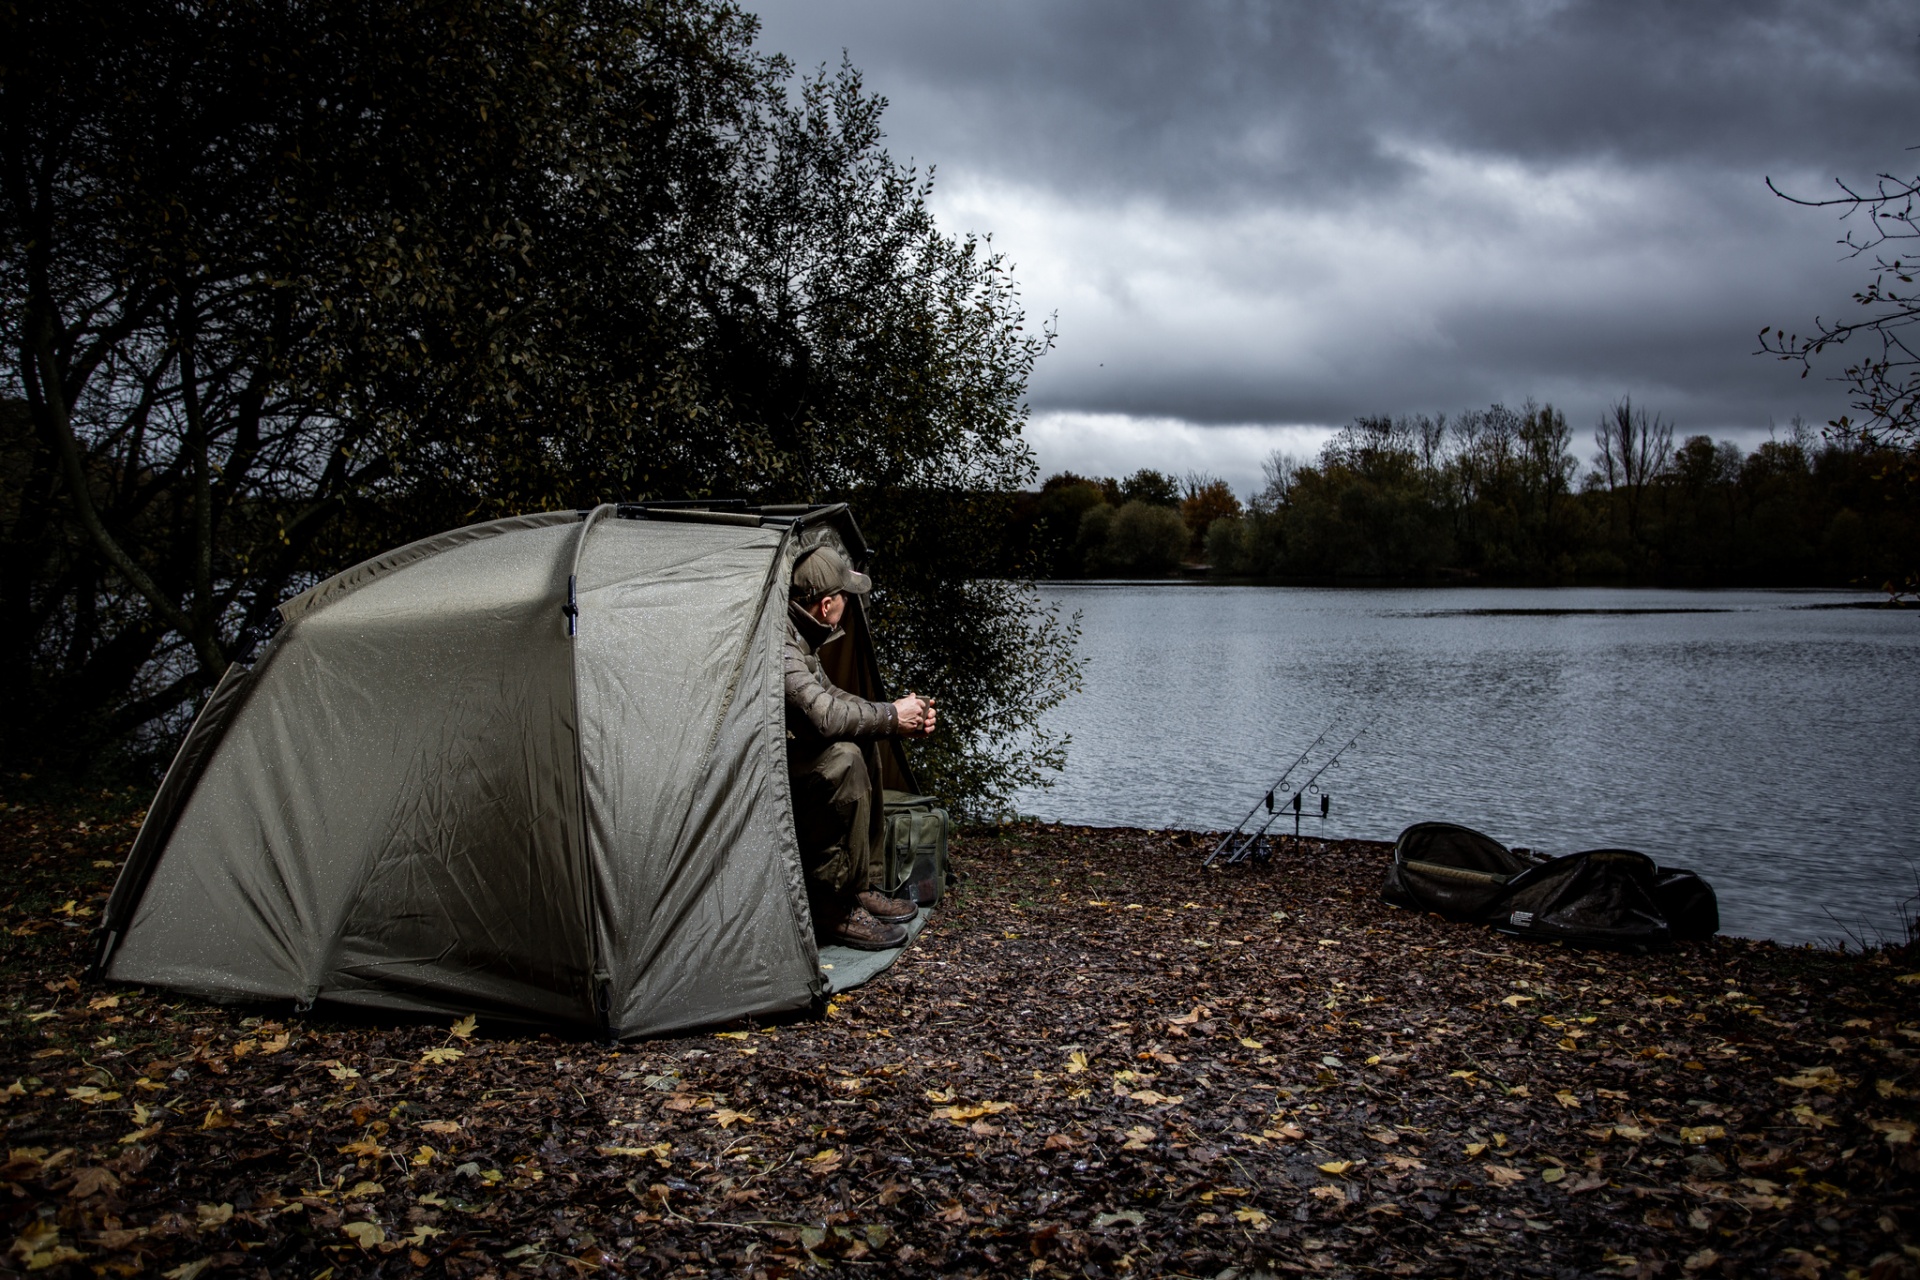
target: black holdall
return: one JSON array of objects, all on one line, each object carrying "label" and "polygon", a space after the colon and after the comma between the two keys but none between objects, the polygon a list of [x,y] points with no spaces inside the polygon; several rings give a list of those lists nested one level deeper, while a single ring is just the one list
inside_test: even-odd
[{"label": "black holdall", "polygon": [[1455,921],[1488,924],[1514,936],[1643,952],[1672,942],[1710,939],[1719,928],[1717,901],[1711,885],[1691,870],[1659,866],[1643,852],[1621,849],[1593,849],[1550,859],[1519,849],[1510,849],[1482,833],[1453,823],[1418,823],[1401,832],[1380,896],[1392,905],[1433,912]]},{"label": "black holdall", "polygon": [[922,908],[937,905],[945,888],[954,881],[947,849],[953,823],[946,809],[934,798],[889,789],[884,792],[884,813],[886,828],[886,889],[893,894],[910,897]]}]

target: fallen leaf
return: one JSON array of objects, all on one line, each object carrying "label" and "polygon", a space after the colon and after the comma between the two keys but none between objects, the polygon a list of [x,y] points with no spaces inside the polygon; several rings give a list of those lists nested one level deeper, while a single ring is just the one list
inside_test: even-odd
[{"label": "fallen leaf", "polygon": [[1062,1150],[1071,1149],[1076,1145],[1074,1141],[1069,1135],[1062,1133],[1054,1133],[1047,1138],[1043,1145],[1044,1149],[1053,1150]]},{"label": "fallen leaf", "polygon": [[384,1229],[378,1224],[371,1222],[348,1222],[341,1227],[342,1232],[352,1238],[362,1250],[370,1249],[386,1240]]},{"label": "fallen leaf", "polygon": [[234,1215],[234,1209],[231,1203],[215,1204],[200,1204],[196,1206],[196,1230],[204,1232],[224,1225],[231,1221]]},{"label": "fallen leaf", "polygon": [[1270,1220],[1264,1212],[1256,1208],[1247,1207],[1238,1209],[1232,1213],[1235,1219],[1254,1231],[1263,1232],[1267,1230]]},{"label": "fallen leaf", "polygon": [[1558,1183],[1565,1177],[1566,1171],[1562,1166],[1549,1166],[1542,1170],[1541,1177],[1543,1182],[1550,1184]]},{"label": "fallen leaf", "polygon": [[1872,1130],[1883,1135],[1884,1139],[1889,1146],[1912,1145],[1916,1129],[1916,1122],[1907,1120],[1896,1120],[1876,1119],[1868,1121]]},{"label": "fallen leaf", "polygon": [[1094,1218],[1092,1225],[1094,1230],[1100,1230],[1117,1225],[1128,1224],[1135,1226],[1143,1226],[1145,1222],[1144,1215],[1134,1210],[1121,1210],[1114,1212],[1100,1214]]},{"label": "fallen leaf", "polygon": [[207,1257],[177,1266],[162,1273],[166,1280],[194,1280],[213,1263],[213,1257]]},{"label": "fallen leaf", "polygon": [[1555,1099],[1563,1108],[1574,1109],[1580,1108],[1582,1104],[1578,1098],[1569,1091],[1561,1090],[1554,1094]]},{"label": "fallen leaf", "polygon": [[1483,1166],[1494,1185],[1511,1186],[1525,1181],[1525,1174],[1509,1166],[1490,1164]]},{"label": "fallen leaf", "polygon": [[1720,1257],[1716,1251],[1709,1247],[1700,1250],[1688,1256],[1683,1265],[1684,1270],[1691,1273],[1703,1271],[1711,1268],[1718,1264]]},{"label": "fallen leaf", "polygon": [[1154,1130],[1145,1126],[1135,1126],[1126,1132],[1127,1141],[1123,1145],[1123,1150],[1145,1150],[1148,1145],[1157,1136]]},{"label": "fallen leaf", "polygon": [[1173,1096],[1165,1095],[1151,1089],[1142,1089],[1130,1092],[1127,1096],[1133,1100],[1148,1106],[1169,1105],[1177,1105],[1184,1102],[1184,1096]]},{"label": "fallen leaf", "polygon": [[452,1047],[434,1047],[423,1050],[421,1060],[425,1063],[437,1065],[443,1065],[461,1058],[465,1056],[463,1051]]},{"label": "fallen leaf", "polygon": [[1316,1166],[1321,1172],[1336,1176],[1343,1176],[1355,1167],[1355,1162],[1348,1160],[1333,1160],[1321,1163]]},{"label": "fallen leaf", "polygon": [[1065,1068],[1067,1074],[1080,1074],[1087,1070],[1089,1061],[1086,1054],[1082,1051],[1076,1050],[1070,1055]]},{"label": "fallen leaf", "polygon": [[1724,1127],[1716,1124],[1699,1126],[1682,1126],[1679,1132],[1683,1142],[1690,1145],[1700,1145],[1713,1140],[1724,1139],[1727,1135]]},{"label": "fallen leaf", "polygon": [[715,1110],[709,1118],[723,1129],[729,1129],[734,1123],[755,1123],[754,1116],[725,1107]]},{"label": "fallen leaf", "polygon": [[72,1199],[84,1199],[97,1194],[111,1193],[120,1189],[120,1182],[113,1172],[105,1168],[89,1167],[76,1170],[74,1184],[67,1194]]},{"label": "fallen leaf", "polygon": [[811,1176],[822,1177],[840,1169],[844,1163],[844,1157],[838,1148],[827,1148],[806,1159],[803,1163]]},{"label": "fallen leaf", "polygon": [[477,1025],[477,1016],[469,1015],[454,1023],[449,1029],[449,1034],[457,1038],[464,1039],[470,1038],[475,1032]]},{"label": "fallen leaf", "polygon": [[442,1137],[456,1135],[463,1131],[459,1122],[442,1120],[434,1120],[422,1123],[419,1127],[423,1132],[433,1135]]}]

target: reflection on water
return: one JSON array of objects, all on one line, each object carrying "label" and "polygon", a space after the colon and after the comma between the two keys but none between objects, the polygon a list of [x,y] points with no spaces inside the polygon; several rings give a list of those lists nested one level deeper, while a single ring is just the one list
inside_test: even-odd
[{"label": "reflection on water", "polygon": [[[1462,821],[1509,843],[1559,853],[1606,845],[1631,847],[1707,875],[1719,893],[1725,931],[1795,941],[1838,939],[1844,927],[1898,930],[1898,903],[1920,887],[1920,739],[1911,708],[1920,683],[1920,614],[1807,606],[1868,598],[1846,593],[1573,589],[1335,589],[1055,583],[1044,590],[1084,619],[1085,690],[1052,715],[1074,738],[1066,774],[1051,791],[1021,794],[1017,807],[1045,819],[1103,825],[1223,829],[1235,823],[1293,757],[1331,722],[1372,728],[1321,783],[1333,798],[1327,835],[1389,839],[1414,820]],[[1303,834],[1318,834],[1317,797],[1309,796]]]}]

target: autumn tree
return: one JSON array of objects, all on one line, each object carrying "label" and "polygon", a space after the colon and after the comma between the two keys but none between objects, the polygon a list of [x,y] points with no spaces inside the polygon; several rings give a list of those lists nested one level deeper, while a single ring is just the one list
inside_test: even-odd
[{"label": "autumn tree", "polygon": [[787,62],[755,50],[756,21],[725,0],[321,0],[295,8],[254,0],[76,3],[10,7],[0,21],[0,311],[9,358],[0,376],[0,458],[9,482],[0,510],[0,641],[11,684],[2,726],[9,749],[85,761],[142,735],[161,748],[202,691],[272,631],[277,603],[316,578],[414,534],[512,511],[656,497],[852,498],[877,548],[893,675],[942,693],[950,736],[929,746],[927,781],[975,797],[999,795],[1060,759],[1037,716],[1072,684],[1061,628],[1025,594],[977,583],[981,530],[1034,469],[1022,435],[1025,379],[1048,338],[1027,328],[1005,263],[983,242],[942,234],[927,208],[928,182],[880,148],[881,102],[850,68],[795,84]]}]

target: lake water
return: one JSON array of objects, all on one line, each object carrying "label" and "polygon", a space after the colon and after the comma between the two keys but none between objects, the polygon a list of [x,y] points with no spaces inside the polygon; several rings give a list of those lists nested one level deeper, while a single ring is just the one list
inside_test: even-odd
[{"label": "lake water", "polygon": [[[1019,811],[1053,821],[1224,830],[1239,820],[1286,764],[1332,721],[1341,724],[1308,768],[1363,723],[1372,727],[1320,783],[1332,798],[1327,836],[1390,839],[1415,820],[1452,820],[1552,854],[1603,846],[1628,847],[1705,874],[1718,890],[1724,931],[1793,942],[1899,933],[1900,904],[1920,887],[1920,612],[1813,607],[1874,598],[1856,593],[1487,588],[1325,589],[1136,584],[1043,584],[1043,594],[1082,616],[1085,690],[1051,714],[1050,724],[1073,735],[1066,773],[1051,790],[1019,794]],[[1302,835],[1321,834],[1317,796],[1308,795]]]}]

